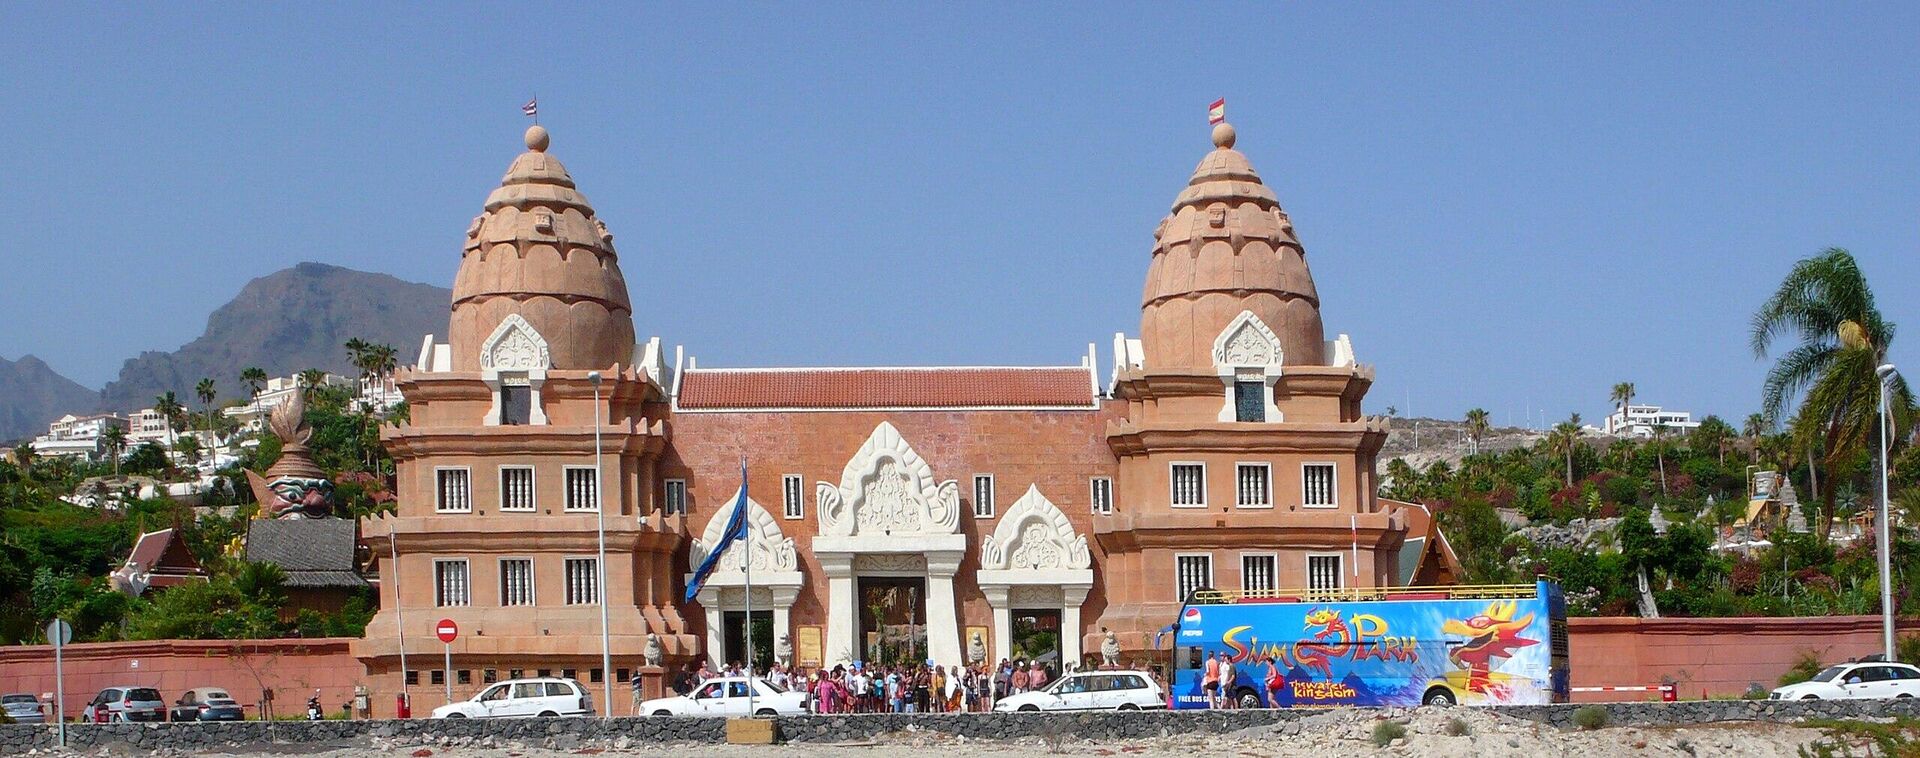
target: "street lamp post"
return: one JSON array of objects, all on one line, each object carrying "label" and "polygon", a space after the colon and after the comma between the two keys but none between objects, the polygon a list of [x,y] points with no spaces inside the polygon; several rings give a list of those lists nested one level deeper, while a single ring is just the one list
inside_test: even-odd
[{"label": "street lamp post", "polygon": [[1884,660],[1895,661],[1895,625],[1891,591],[1890,548],[1890,516],[1888,482],[1889,459],[1891,444],[1889,389],[1892,380],[1897,374],[1897,368],[1891,363],[1879,366],[1875,371],[1879,381],[1880,477],[1879,509],[1876,520],[1876,539],[1883,628]]},{"label": "street lamp post", "polygon": [[612,686],[613,672],[611,668],[607,577],[606,566],[606,545],[603,490],[601,387],[603,377],[599,371],[593,371],[587,375],[594,388],[594,446],[595,468],[594,493],[596,508],[598,547],[596,566],[597,599],[600,606],[601,640],[602,646],[603,718],[610,718],[612,709]]}]

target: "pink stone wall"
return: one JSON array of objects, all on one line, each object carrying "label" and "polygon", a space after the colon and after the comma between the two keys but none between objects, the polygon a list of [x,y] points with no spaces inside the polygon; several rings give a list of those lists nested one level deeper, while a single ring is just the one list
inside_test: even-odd
[{"label": "pink stone wall", "polygon": [[[1881,620],[1877,615],[1828,617],[1695,619],[1691,618],[1646,619],[1623,617],[1569,619],[1571,681],[1574,687],[1596,686],[1656,685],[1665,677],[1673,678],[1682,699],[1741,695],[1752,681],[1770,690],[1803,651],[1813,651],[1827,664],[1880,652],[1882,645]],[[1658,699],[1657,693],[1574,693],[1575,702]],[[1898,629],[1903,635],[1920,629],[1920,623],[1905,621]]]},{"label": "pink stone wall", "polygon": [[[224,687],[246,707],[249,718],[258,717],[257,705],[263,687],[274,689],[276,715],[303,714],[306,700],[319,688],[323,705],[331,712],[350,700],[355,686],[366,681],[362,664],[348,653],[349,638],[240,641],[173,641],[75,644],[64,648],[65,707],[71,719],[101,690],[113,686],[150,686],[159,689],[170,706],[185,690],[197,687]],[[41,695],[55,691],[53,651],[50,646],[0,647],[0,690]]]}]

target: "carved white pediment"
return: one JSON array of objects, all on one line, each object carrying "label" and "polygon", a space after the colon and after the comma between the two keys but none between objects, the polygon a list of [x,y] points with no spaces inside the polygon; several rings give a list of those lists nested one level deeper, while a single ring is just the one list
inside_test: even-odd
[{"label": "carved white pediment", "polygon": [[981,568],[992,570],[1086,569],[1090,567],[1090,556],[1086,536],[1076,533],[1067,515],[1043,495],[1036,486],[1030,486],[1026,493],[1003,515],[994,532],[984,540],[981,551]]},{"label": "carved white pediment", "polygon": [[1283,351],[1280,341],[1272,330],[1251,311],[1243,310],[1216,338],[1213,349],[1213,359],[1216,365],[1235,367],[1258,367],[1277,366],[1283,363]]},{"label": "carved white pediment", "polygon": [[[794,540],[783,533],[779,523],[765,508],[749,497],[748,510],[749,545],[735,544],[729,547],[715,568],[714,575],[743,575],[746,558],[750,555],[754,572],[797,571],[797,557]],[[720,541],[732,508],[739,495],[737,491],[709,521],[701,537],[693,540],[689,552],[689,571],[697,570],[712,546]]]},{"label": "carved white pediment", "polygon": [[845,467],[840,484],[817,483],[817,511],[823,536],[852,536],[856,534],[915,535],[957,534],[960,512],[957,481],[935,482],[931,468],[890,423],[882,421]]},{"label": "carved white pediment", "polygon": [[480,355],[480,366],[485,369],[520,371],[547,370],[551,364],[548,343],[520,314],[509,314],[483,343]]}]

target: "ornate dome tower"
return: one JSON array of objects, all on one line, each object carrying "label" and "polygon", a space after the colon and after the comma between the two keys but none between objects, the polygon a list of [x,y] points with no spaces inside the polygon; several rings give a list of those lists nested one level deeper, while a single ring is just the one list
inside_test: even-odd
[{"label": "ornate dome tower", "polygon": [[1156,243],[1145,286],[1141,330],[1145,369],[1210,368],[1218,363],[1213,355],[1217,337],[1244,311],[1253,313],[1279,340],[1285,365],[1322,365],[1325,361],[1323,328],[1314,284],[1289,218],[1243,154],[1234,149],[1235,131],[1223,122],[1213,129],[1214,150],[1205,156],[1155,232]]},{"label": "ornate dome tower", "polygon": [[633,363],[635,337],[627,288],[613,248],[613,238],[559,161],[546,153],[550,138],[543,126],[529,127],[524,138],[528,151],[518,156],[467,231],[462,262],[454,284],[449,339],[453,371],[482,369],[484,348],[510,315],[519,314],[546,343],[552,370],[600,370]]}]

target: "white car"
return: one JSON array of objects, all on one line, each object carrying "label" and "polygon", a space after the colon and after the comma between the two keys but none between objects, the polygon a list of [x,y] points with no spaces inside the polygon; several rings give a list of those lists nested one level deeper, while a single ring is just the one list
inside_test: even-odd
[{"label": "white car", "polygon": [[1062,677],[1043,690],[1026,692],[1002,698],[994,704],[994,711],[1138,710],[1165,708],[1167,704],[1164,691],[1146,673],[1138,671],[1092,671],[1069,674]]},{"label": "white car", "polygon": [[[805,715],[806,711],[806,693],[798,691],[788,691],[760,678],[727,677],[708,680],[696,687],[690,695],[652,699],[641,703],[639,713],[652,716],[742,716]],[[750,712],[748,693],[749,680],[755,689]]]},{"label": "white car", "polygon": [[433,709],[431,717],[436,719],[581,716],[592,717],[595,713],[591,696],[577,681],[557,678],[537,678],[505,681],[489,686],[470,700],[455,702]]},{"label": "white car", "polygon": [[1903,698],[1920,697],[1920,668],[1906,664],[1868,661],[1836,665],[1823,670],[1809,681],[1780,687],[1770,692],[1769,699],[1780,700],[1884,698]]}]

